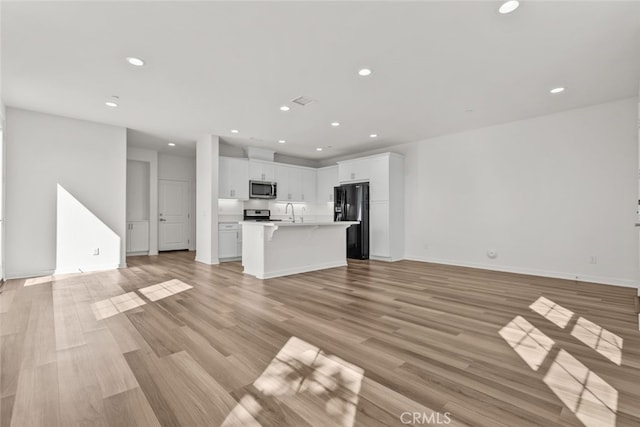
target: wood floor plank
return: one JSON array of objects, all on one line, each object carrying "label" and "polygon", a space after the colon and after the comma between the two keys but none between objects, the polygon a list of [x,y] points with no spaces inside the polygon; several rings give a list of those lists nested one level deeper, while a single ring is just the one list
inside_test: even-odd
[{"label": "wood floor plank", "polygon": [[0,426],[10,426],[14,407],[15,395],[3,397],[0,400]]},{"label": "wood floor plank", "polygon": [[76,305],[73,299],[73,290],[68,288],[53,289],[53,303],[56,349],[59,350],[86,344],[85,338],[77,312]]},{"label": "wood floor plank", "polygon": [[57,364],[59,384],[59,396],[60,418],[62,426],[82,425],[101,426],[107,426],[108,422],[105,415],[103,396],[94,366],[93,356],[88,345],[81,345],[57,351]]},{"label": "wood floor plank", "polygon": [[134,376],[121,353],[116,340],[108,329],[100,329],[86,333],[87,344],[91,353],[92,366],[97,378],[103,398],[128,391],[139,386]]},{"label": "wood floor plank", "polygon": [[24,339],[24,334],[13,334],[0,337],[0,362],[1,366],[0,373],[0,397],[14,396],[17,390],[19,375],[21,370]]},{"label": "wood floor plank", "polygon": [[137,387],[132,389],[110,396],[104,400],[108,425],[113,426],[160,427],[161,425],[158,420],[141,389]]},{"label": "wood floor plank", "polygon": [[158,365],[157,357],[151,351],[137,350],[124,354],[124,355],[141,388],[160,424],[165,427],[173,426],[178,427],[182,425],[174,412],[171,408],[165,395],[171,387]]},{"label": "wood floor plank", "polygon": [[57,366],[56,362],[39,365],[30,365],[21,370],[17,391],[15,397],[11,422],[12,427],[24,426],[37,427],[55,427],[60,425]]},{"label": "wood floor plank", "polygon": [[160,360],[160,366],[170,379],[172,397],[166,399],[177,417],[186,425],[221,425],[237,403],[226,390],[185,352],[179,352],[166,357]]},{"label": "wood floor plank", "polygon": [[[349,260],[349,266],[261,281],[243,274],[239,261],[212,266],[195,262],[190,252],[167,252],[157,256],[129,257],[127,269],[59,276],[33,281],[9,280],[0,297],[0,421],[3,426],[71,425],[256,426],[363,426],[404,425],[402,417],[450,417],[449,425],[498,426],[580,426],[587,423],[605,427],[640,425],[640,346],[635,289],[410,261],[386,262]],[[141,296],[147,304],[105,319],[96,319],[91,304],[131,292]],[[147,300],[139,289],[176,279],[193,287],[156,301]],[[557,317],[533,305],[542,297],[569,313],[559,325]],[[568,370],[576,376],[588,375],[591,380],[569,384]]]}]

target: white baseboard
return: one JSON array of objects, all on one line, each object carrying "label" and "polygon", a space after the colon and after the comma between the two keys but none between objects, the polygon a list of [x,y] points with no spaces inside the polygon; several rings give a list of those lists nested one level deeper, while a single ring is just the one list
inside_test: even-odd
[{"label": "white baseboard", "polygon": [[206,260],[200,259],[196,256],[195,261],[201,263],[209,265],[217,265],[220,263],[219,259]]},{"label": "white baseboard", "polygon": [[6,273],[5,276],[5,280],[16,279],[31,278],[36,277],[49,276],[54,274],[56,270],[43,270],[39,271],[24,272]]},{"label": "white baseboard", "polygon": [[[111,264],[107,265],[94,265],[75,267],[65,267],[57,268],[53,274],[56,275],[62,274],[79,273],[101,271],[112,270],[120,268],[124,268],[119,264]],[[126,264],[123,266],[126,267]]]},{"label": "white baseboard", "polygon": [[313,271],[346,266],[348,264],[344,261],[340,261],[338,262],[334,262],[308,265],[297,267],[262,273],[263,272],[251,272],[246,270],[246,267],[243,272],[250,275],[254,276],[260,279],[266,279],[302,273]]},{"label": "white baseboard", "polygon": [[598,276],[582,275],[578,275],[567,273],[517,267],[507,266],[497,266],[478,263],[472,263],[448,260],[409,255],[404,259],[415,261],[425,262],[448,265],[475,268],[496,271],[555,278],[575,281],[588,282],[608,285],[635,288],[639,288],[640,284],[638,281],[627,279],[602,277]]},{"label": "white baseboard", "polygon": [[127,252],[126,254],[127,258],[129,256],[147,256],[151,254],[147,251],[142,251],[140,252]]},{"label": "white baseboard", "polygon": [[370,254],[369,259],[378,261],[391,262],[401,261],[402,260],[406,258],[399,258],[387,257],[383,257],[372,255],[371,256]]}]

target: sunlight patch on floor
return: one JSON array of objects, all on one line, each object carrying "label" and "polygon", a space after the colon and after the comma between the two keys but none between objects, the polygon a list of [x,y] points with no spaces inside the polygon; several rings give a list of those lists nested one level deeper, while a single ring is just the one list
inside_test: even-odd
[{"label": "sunlight patch on floor", "polygon": [[146,304],[135,292],[131,292],[107,299],[91,304],[91,308],[97,320],[101,320]]},{"label": "sunlight patch on floor", "polygon": [[616,423],[616,416],[618,396],[618,391],[564,350],[561,349],[549,369],[543,380],[566,406],[588,427],[614,427]]},{"label": "sunlight patch on floor", "polygon": [[189,289],[192,289],[193,287],[177,279],[173,279],[165,282],[143,288],[137,290],[141,293],[148,299],[151,301],[156,301],[170,296]]},{"label": "sunlight patch on floor", "polygon": [[622,360],[622,355],[623,339],[615,334],[584,318],[580,317],[572,330],[571,335],[593,349],[606,358],[620,367]]},{"label": "sunlight patch on floor", "polygon": [[[365,370],[334,355],[328,355],[318,348],[296,337],[291,337],[259,377],[254,381],[253,385],[265,399],[275,399],[286,403],[288,399],[298,400],[306,395],[311,395],[322,400],[329,425],[350,427],[354,424],[359,395]],[[238,405],[244,409],[234,408],[222,426],[232,426],[238,419],[247,421],[249,426],[257,420],[262,409],[259,403],[251,395],[245,395]]]},{"label": "sunlight patch on floor", "polygon": [[50,276],[44,276],[26,279],[24,285],[25,287],[30,286],[51,282],[54,280],[54,276],[48,275]]},{"label": "sunlight patch on floor", "polygon": [[521,316],[516,316],[511,322],[501,329],[499,333],[502,337],[527,364],[535,371],[537,371],[551,349],[555,342]]},{"label": "sunlight patch on floor", "polygon": [[[562,402],[587,427],[615,427],[618,401],[618,391],[563,348],[557,348],[557,353],[544,374],[543,381]],[[514,350],[534,371],[538,371],[550,354],[556,343],[521,316],[517,316],[498,332]],[[623,338],[582,317],[579,317],[569,334],[620,367],[622,361]],[[542,296],[528,307],[564,330],[574,316],[575,313]]]},{"label": "sunlight patch on floor", "polygon": [[544,317],[561,328],[565,328],[573,316],[573,312],[559,305],[545,297],[541,296],[532,304],[529,306],[532,310]]}]

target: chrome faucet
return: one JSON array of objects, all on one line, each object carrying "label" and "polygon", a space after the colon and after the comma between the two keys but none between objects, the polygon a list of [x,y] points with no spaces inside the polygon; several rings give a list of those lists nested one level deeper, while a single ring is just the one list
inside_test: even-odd
[{"label": "chrome faucet", "polygon": [[287,203],[285,210],[285,214],[289,213],[288,212],[288,207],[291,206],[292,210],[292,222],[295,223],[295,215],[294,206],[291,202]]}]

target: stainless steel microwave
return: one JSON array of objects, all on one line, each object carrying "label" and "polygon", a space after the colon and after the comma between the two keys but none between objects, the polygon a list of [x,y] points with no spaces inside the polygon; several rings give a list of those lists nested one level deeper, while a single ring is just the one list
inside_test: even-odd
[{"label": "stainless steel microwave", "polygon": [[255,199],[276,199],[277,195],[277,183],[273,182],[257,181],[249,181],[249,197]]}]

